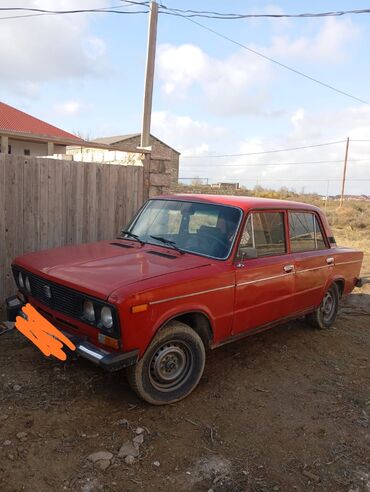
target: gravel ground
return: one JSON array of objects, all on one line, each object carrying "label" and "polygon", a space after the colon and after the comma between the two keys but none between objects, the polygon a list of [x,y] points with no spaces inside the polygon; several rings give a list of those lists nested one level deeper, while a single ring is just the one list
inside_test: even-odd
[{"label": "gravel ground", "polygon": [[166,491],[170,490],[213,491],[323,491],[370,492],[370,288],[364,288],[345,299],[333,330],[321,331],[308,327],[301,319],[208,353],[205,373],[197,390],[184,401],[165,407],[151,407],[137,398],[128,386],[123,373],[106,374],[85,360],[63,363],[46,358],[25,338],[15,330],[0,336],[0,491]]}]

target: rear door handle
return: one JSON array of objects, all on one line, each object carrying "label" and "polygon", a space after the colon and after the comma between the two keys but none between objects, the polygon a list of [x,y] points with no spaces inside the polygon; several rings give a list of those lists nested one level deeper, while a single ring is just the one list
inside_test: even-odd
[{"label": "rear door handle", "polygon": [[294,265],[285,265],[283,268],[284,272],[286,273],[290,273],[294,271]]},{"label": "rear door handle", "polygon": [[326,260],[327,264],[330,265],[334,265],[334,258],[332,257],[328,257]]}]

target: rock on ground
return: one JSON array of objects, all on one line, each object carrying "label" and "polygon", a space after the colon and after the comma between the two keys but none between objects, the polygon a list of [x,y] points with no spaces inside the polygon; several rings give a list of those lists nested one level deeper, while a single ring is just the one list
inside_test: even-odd
[{"label": "rock on ground", "polygon": [[98,462],[99,461],[105,461],[105,460],[109,461],[113,458],[113,454],[109,452],[105,451],[100,451],[90,454],[87,458],[88,460],[94,463]]},{"label": "rock on ground", "polygon": [[139,452],[138,445],[133,445],[130,441],[126,441],[121,447],[118,453],[118,458],[124,458],[127,456],[131,456],[135,457],[139,456]]}]

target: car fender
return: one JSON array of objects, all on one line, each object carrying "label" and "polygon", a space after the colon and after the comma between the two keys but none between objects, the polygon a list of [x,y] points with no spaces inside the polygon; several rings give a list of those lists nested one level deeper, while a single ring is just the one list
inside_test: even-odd
[{"label": "car fender", "polygon": [[145,352],[160,329],[166,325],[172,320],[180,316],[190,313],[199,313],[204,315],[208,319],[212,333],[215,334],[215,323],[211,313],[208,307],[199,303],[187,303],[181,305],[181,309],[178,305],[168,309],[167,309],[157,316],[154,316],[156,322],[152,325],[148,335],[147,344],[140,354],[141,357]]}]

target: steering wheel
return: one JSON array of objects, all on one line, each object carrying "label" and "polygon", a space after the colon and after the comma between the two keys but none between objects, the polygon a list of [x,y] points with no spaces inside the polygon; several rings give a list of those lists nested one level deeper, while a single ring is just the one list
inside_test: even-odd
[{"label": "steering wheel", "polygon": [[199,237],[198,238],[200,243],[203,239],[207,239],[213,242],[213,243],[216,242],[221,248],[222,246],[222,251],[226,251],[225,250],[227,246],[226,242],[221,239],[220,238],[207,233],[208,232],[203,232],[201,236]]}]

